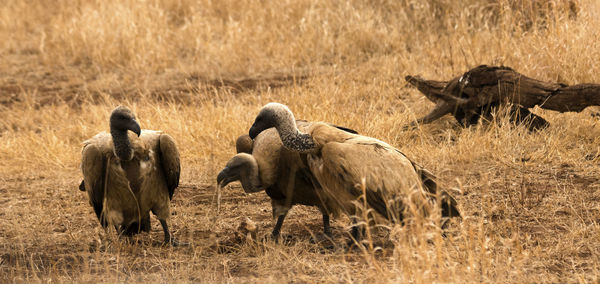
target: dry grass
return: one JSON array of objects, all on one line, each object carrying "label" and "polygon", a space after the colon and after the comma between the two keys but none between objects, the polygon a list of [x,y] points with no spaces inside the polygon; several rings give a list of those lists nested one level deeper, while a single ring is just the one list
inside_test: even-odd
[{"label": "dry grass", "polygon": [[[509,124],[506,118],[465,130],[449,118],[407,132],[401,128],[433,106],[413,89],[406,88],[403,75],[420,74],[428,78],[447,79],[480,64],[505,64],[531,77],[567,83],[600,82],[599,5],[594,1],[501,1],[486,0],[372,1],[199,1],[177,0],[133,1],[24,1],[4,0],[0,8],[0,229],[0,280],[109,281],[174,281],[239,282],[251,280],[315,282],[365,281],[460,282],[597,282],[600,271],[600,191],[598,158],[600,130],[590,111],[562,114],[535,109],[553,124],[550,128],[535,134]],[[288,104],[299,118],[337,123],[391,143],[437,174],[441,186],[453,190],[465,218],[452,226],[446,239],[425,228],[415,231],[397,226],[374,242],[383,248],[376,252],[346,253],[342,250],[328,250],[309,243],[310,232],[320,232],[320,215],[315,208],[294,207],[282,231],[289,236],[283,244],[245,242],[233,234],[244,215],[258,222],[260,234],[267,235],[272,225],[269,201],[264,192],[246,196],[237,185],[225,190],[221,216],[217,217],[212,203],[215,175],[233,153],[235,137],[247,131],[260,106],[272,100]],[[108,127],[108,113],[117,104],[132,106],[144,128],[165,130],[177,140],[182,156],[183,174],[173,202],[172,228],[177,238],[193,243],[189,248],[163,248],[152,245],[163,237],[155,219],[152,233],[135,238],[141,243],[131,244],[101,230],[83,193],[77,190],[81,141]],[[346,239],[346,219],[332,223],[338,241]]]}]

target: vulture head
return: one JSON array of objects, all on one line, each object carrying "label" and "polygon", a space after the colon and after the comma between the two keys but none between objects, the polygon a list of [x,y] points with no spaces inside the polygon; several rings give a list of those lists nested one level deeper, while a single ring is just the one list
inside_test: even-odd
[{"label": "vulture head", "polygon": [[282,104],[278,103],[268,103],[262,108],[249,131],[249,137],[253,139],[259,134],[263,131],[267,129],[273,127],[277,127],[278,131],[282,130],[291,131],[290,127],[296,128],[295,123],[295,119],[293,114],[288,107]]},{"label": "vulture head", "polygon": [[250,136],[245,134],[240,136],[239,136],[237,140],[236,141],[236,153],[246,153],[251,154],[252,152],[253,145],[253,141],[250,137]]},{"label": "vulture head", "polygon": [[229,160],[226,165],[217,176],[217,182],[219,187],[222,188],[228,184],[235,181],[241,181],[243,189],[247,193],[257,192],[263,189],[259,186],[257,186],[258,170],[258,166],[256,161],[252,155],[245,153],[239,153]]},{"label": "vulture head", "polygon": [[119,106],[113,110],[110,117],[110,126],[111,132],[127,132],[127,130],[131,130],[133,132],[138,136],[140,136],[141,132],[140,126],[136,120],[135,116],[132,111],[128,108],[124,106]]}]

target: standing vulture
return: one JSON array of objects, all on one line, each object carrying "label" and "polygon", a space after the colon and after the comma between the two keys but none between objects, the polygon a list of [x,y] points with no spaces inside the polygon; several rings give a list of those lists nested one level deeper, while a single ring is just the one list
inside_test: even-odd
[{"label": "standing vulture", "polygon": [[102,132],[87,140],[83,144],[81,168],[83,175],[83,180],[79,189],[87,192],[92,206],[102,226],[113,225],[120,234],[130,235],[143,231],[149,232],[150,228],[150,210],[156,215],[163,227],[165,243],[176,245],[169,231],[167,221],[170,215],[169,203],[179,183],[180,171],[180,160],[178,151],[174,141],[170,136],[160,131],[142,130],[137,122],[133,113],[126,107],[120,106],[113,110],[110,117],[110,133]]},{"label": "standing vulture", "polygon": [[[432,174],[416,165],[397,149],[377,139],[346,132],[325,123],[313,123],[302,132],[298,129],[292,112],[284,105],[277,103],[269,103],[262,108],[249,132],[249,137],[254,138],[267,128],[276,127],[284,147],[292,151],[307,154],[307,162],[311,172],[323,188],[325,198],[333,202],[338,209],[349,215],[353,223],[352,236],[356,241],[361,239],[361,231],[356,219],[367,209],[360,206],[363,202],[381,216],[393,222],[402,223],[409,217],[425,217],[431,213],[437,190]],[[442,217],[450,217],[459,216],[455,201],[448,193],[440,192]],[[360,200],[364,193],[366,200]]]},{"label": "standing vulture", "polygon": [[[319,184],[312,176],[305,162],[305,155],[284,148],[276,130],[272,128],[264,131],[252,140],[248,135],[241,135],[236,142],[236,149],[238,154],[231,158],[223,169],[218,175],[217,180],[218,186],[223,187],[234,181],[240,181],[245,192],[250,193],[264,190],[271,199],[273,218],[278,218],[272,233],[273,238],[278,238],[285,217],[292,206],[298,204],[318,207],[323,217],[323,230],[325,235],[331,236],[330,219],[329,215],[334,207],[317,194],[321,190]],[[307,122],[298,120],[297,125],[302,129],[307,129],[311,124]],[[340,128],[349,131],[353,131],[345,128]]]}]

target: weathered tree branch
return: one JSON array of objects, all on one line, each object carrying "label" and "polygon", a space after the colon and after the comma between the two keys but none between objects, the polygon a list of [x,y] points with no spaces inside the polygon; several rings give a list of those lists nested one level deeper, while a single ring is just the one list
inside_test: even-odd
[{"label": "weathered tree branch", "polygon": [[532,113],[527,109],[536,106],[543,108],[563,112],[573,111],[579,112],[589,106],[600,105],[600,84],[581,84],[572,86],[556,83],[545,82],[530,78],[519,73],[508,67],[502,67],[481,65],[470,70],[460,76],[448,81],[440,81],[426,80],[417,76],[406,76],[407,82],[415,87],[436,105],[433,111],[415,122],[424,124],[432,122],[447,114],[452,114],[458,122],[465,126],[477,123],[480,117],[492,118],[491,111],[499,106],[510,105],[511,120],[518,123],[527,122],[530,129],[540,129],[545,127],[549,124],[542,118]]}]

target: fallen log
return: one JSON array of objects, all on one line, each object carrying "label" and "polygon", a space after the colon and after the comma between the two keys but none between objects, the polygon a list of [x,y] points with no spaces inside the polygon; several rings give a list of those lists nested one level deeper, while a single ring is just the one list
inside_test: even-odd
[{"label": "fallen log", "polygon": [[529,108],[536,106],[546,109],[562,112],[579,112],[588,107],[600,105],[600,84],[581,84],[570,86],[563,84],[546,82],[530,78],[515,71],[511,67],[481,65],[470,70],[460,76],[448,81],[442,81],[426,80],[418,76],[406,76],[405,78],[409,84],[415,87],[436,105],[430,113],[416,121],[413,125],[430,123],[447,114],[452,114],[461,125],[466,126],[478,123],[480,118],[491,119],[493,110],[501,106],[508,106],[511,120],[516,123],[526,123],[530,130],[542,129],[549,125],[545,119],[530,112]]}]

